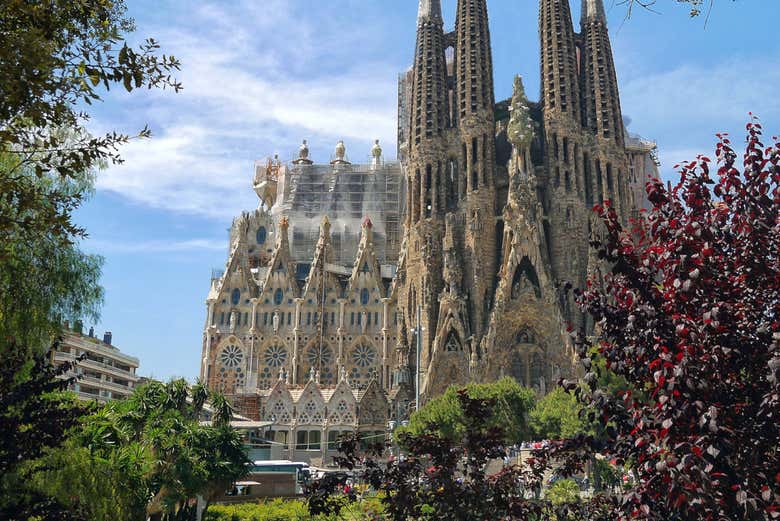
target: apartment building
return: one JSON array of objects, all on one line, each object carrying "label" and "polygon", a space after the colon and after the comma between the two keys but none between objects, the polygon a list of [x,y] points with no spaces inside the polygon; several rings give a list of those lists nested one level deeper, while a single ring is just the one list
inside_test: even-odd
[{"label": "apartment building", "polygon": [[84,335],[81,323],[76,323],[71,330],[66,323],[62,341],[58,349],[53,355],[53,362],[57,365],[67,362],[71,362],[81,355],[86,356],[67,376],[77,374],[81,377],[71,385],[71,389],[83,400],[96,400],[102,402],[129,397],[137,386],[140,379],[136,374],[140,359],[123,353],[116,347],[112,345],[112,332],[106,332],[101,340],[95,337],[93,327]]}]

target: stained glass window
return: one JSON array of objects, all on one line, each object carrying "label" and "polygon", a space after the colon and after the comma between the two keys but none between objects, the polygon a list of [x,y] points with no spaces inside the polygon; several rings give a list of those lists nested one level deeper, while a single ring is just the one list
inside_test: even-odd
[{"label": "stained glass window", "polygon": [[220,358],[223,366],[230,368],[235,368],[239,366],[243,360],[243,352],[239,346],[231,344],[225,347],[222,351]]}]

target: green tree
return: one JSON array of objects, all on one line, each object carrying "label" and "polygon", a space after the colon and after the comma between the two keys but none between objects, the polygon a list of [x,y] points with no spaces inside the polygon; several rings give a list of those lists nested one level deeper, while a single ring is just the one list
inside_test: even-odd
[{"label": "green tree", "polygon": [[[85,254],[68,238],[57,235],[54,230],[27,225],[59,204],[58,194],[75,194],[82,199],[92,191],[94,176],[91,172],[78,173],[68,178],[52,176],[36,176],[28,165],[17,172],[18,183],[23,184],[26,190],[34,191],[41,195],[41,208],[22,212],[15,197],[0,197],[0,216],[25,215],[20,223],[4,228],[0,245],[0,352],[5,343],[13,339],[16,345],[24,345],[38,352],[49,346],[54,336],[59,332],[61,320],[84,318],[97,319],[104,294],[99,281],[103,259],[99,256]],[[7,153],[0,153],[0,177],[10,169],[16,157]]]},{"label": "green tree", "polygon": [[[184,380],[176,380],[166,384],[152,382],[138,389],[131,398],[122,402],[112,402],[88,418],[63,450],[52,451],[40,464],[35,482],[41,491],[85,512],[90,520],[144,519],[150,516],[159,519],[194,519],[195,510],[189,501],[199,495],[208,500],[225,490],[246,472],[247,457],[239,434],[229,425],[232,409],[222,395],[211,393],[201,384],[190,387]],[[211,422],[200,423],[204,416],[211,416]]]},{"label": "green tree", "polygon": [[[171,87],[177,90],[181,87],[169,74],[179,68],[179,62],[172,56],[157,57],[158,45],[154,40],[148,39],[137,49],[127,46],[124,35],[134,30],[133,20],[127,17],[123,0],[53,0],[45,2],[30,2],[26,0],[6,0],[0,4],[0,151],[12,156],[14,161],[3,169],[0,178],[0,191],[7,203],[0,214],[0,237],[19,227],[66,239],[83,235],[83,230],[72,223],[71,211],[80,204],[82,194],[45,183],[41,186],[28,180],[31,171],[37,178],[74,179],[107,161],[121,162],[117,147],[131,139],[127,134],[112,132],[100,137],[90,136],[83,128],[89,116],[78,107],[78,103],[91,104],[100,100],[100,90],[119,84],[129,91],[135,88]],[[149,129],[143,129],[137,136],[149,136]]]},{"label": "green tree", "polygon": [[580,488],[574,480],[570,479],[561,479],[552,484],[545,492],[544,497],[554,505],[576,503],[580,501]]},{"label": "green tree", "polygon": [[575,396],[558,387],[536,403],[529,415],[529,422],[534,434],[537,439],[558,439],[569,438],[588,431],[588,424],[581,414],[581,406]]},{"label": "green tree", "polygon": [[[114,131],[101,137],[92,137],[83,127],[90,117],[77,104],[91,104],[100,100],[100,92],[120,83],[128,90],[141,87],[181,87],[168,73],[180,67],[175,57],[157,56],[158,44],[149,39],[136,50],[124,43],[124,35],[134,29],[133,21],[126,16],[123,0],[54,0],[47,2],[8,0],[0,3],[0,195],[0,349],[8,340],[43,351],[57,331],[58,318],[83,317],[96,318],[103,294],[98,284],[101,258],[83,255],[73,243],[86,233],[72,222],[72,213],[92,192],[95,169],[109,162],[121,162],[117,148],[131,137]],[[138,132],[138,136],[149,136],[148,128]]]},{"label": "green tree", "polygon": [[82,418],[89,412],[87,406],[62,393],[70,381],[62,377],[73,367],[68,363],[56,368],[49,361],[48,354],[38,354],[31,359],[27,348],[11,343],[4,354],[3,364],[0,368],[0,431],[2,438],[0,445],[0,519],[26,519],[31,516],[47,516],[58,515],[57,519],[79,518],[71,517],[61,505],[28,486],[30,475],[29,462],[38,458],[47,451],[60,446],[69,430],[79,424]]},{"label": "green tree", "polygon": [[[485,420],[488,426],[500,426],[504,430],[507,442],[513,443],[529,439],[530,435],[527,420],[527,416],[535,401],[535,392],[523,387],[513,379],[507,377],[493,383],[483,384],[470,384],[464,388],[468,396],[475,399],[495,399],[491,417]],[[420,410],[413,413],[408,426],[397,431],[398,436],[405,432],[416,436],[422,433],[430,426],[435,426],[440,435],[452,440],[459,440],[465,434],[465,420],[458,396],[459,386],[452,386],[443,394],[435,398],[423,406]]]}]

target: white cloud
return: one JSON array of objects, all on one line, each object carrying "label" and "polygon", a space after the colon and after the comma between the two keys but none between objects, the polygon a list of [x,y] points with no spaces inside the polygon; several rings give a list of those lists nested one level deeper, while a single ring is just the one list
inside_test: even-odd
[{"label": "white cloud", "polygon": [[635,76],[621,85],[621,99],[623,110],[632,117],[631,129],[658,140],[659,152],[662,163],[661,172],[664,179],[675,180],[677,176],[676,164],[693,160],[701,153],[714,159],[716,133],[728,132],[736,149],[744,142],[744,126],[753,111],[762,118],[768,133],[780,133],[780,106],[775,101],[774,89],[780,82],[780,69],[766,65],[780,61],[779,56],[775,58],[726,59],[714,67],[687,65],[670,70]]},{"label": "white cloud", "polygon": [[163,254],[196,251],[218,251],[226,249],[226,241],[223,239],[192,239],[179,241],[175,240],[156,240],[133,242],[127,242],[107,241],[88,239],[85,245],[87,249],[104,253],[121,253],[125,254],[148,253],[159,253]]},{"label": "white cloud", "polygon": [[[675,148],[713,142],[715,133],[723,131],[742,131],[751,111],[780,128],[780,106],[775,101],[774,89],[780,82],[780,68],[766,65],[780,61],[780,56],[773,58],[730,59],[710,68],[688,64],[672,70],[637,76],[621,85],[621,99],[625,112],[629,113],[633,121],[632,127],[651,136],[656,135],[668,142],[674,140]],[[702,135],[702,129],[712,129],[707,133]]]},{"label": "white cloud", "polygon": [[[275,0],[259,3],[246,1],[228,6],[214,3],[202,5],[189,14],[190,19],[175,30],[161,27],[148,29],[164,46],[165,52],[175,55],[183,64],[178,76],[185,89],[179,94],[151,90],[136,98],[113,93],[109,103],[122,106],[123,125],[139,128],[149,121],[153,131],[153,139],[133,142],[121,150],[126,164],[112,167],[98,176],[98,190],[111,191],[135,202],[172,211],[203,215],[224,220],[258,204],[250,186],[253,160],[278,152],[285,159],[296,149],[302,138],[310,138],[315,159],[324,160],[337,139],[344,138],[355,159],[369,154],[371,139],[380,138],[388,152],[394,148],[396,128],[396,66],[381,63],[339,67],[324,73],[320,65],[345,55],[361,31],[353,29],[340,31],[317,27],[323,33],[317,35],[305,17],[292,13],[289,1]],[[115,127],[116,112],[94,123],[91,128]]]}]

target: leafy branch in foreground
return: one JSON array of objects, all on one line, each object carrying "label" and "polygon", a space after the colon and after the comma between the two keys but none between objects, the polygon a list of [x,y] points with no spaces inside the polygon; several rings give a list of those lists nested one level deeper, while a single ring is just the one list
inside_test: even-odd
[{"label": "leafy branch in foreground", "polygon": [[[0,153],[10,158],[0,172],[0,191],[6,204],[0,216],[0,238],[18,226],[45,222],[43,218],[36,220],[36,212],[54,209],[49,223],[54,235],[63,237],[82,236],[84,231],[71,222],[70,213],[80,202],[80,194],[48,188],[47,196],[56,203],[47,205],[27,176],[69,180],[106,162],[122,162],[117,149],[132,137],[115,131],[95,138],[83,130],[90,116],[77,108],[80,103],[88,105],[101,100],[100,89],[108,90],[119,83],[128,91],[139,88],[171,88],[177,91],[182,87],[170,74],[181,66],[175,56],[158,56],[159,44],[150,38],[135,49],[125,42],[125,34],[134,30],[134,22],[124,14],[126,10],[123,0],[55,0],[43,3],[20,0],[7,0],[0,4],[0,135]],[[143,128],[136,137],[148,137],[149,128]]]},{"label": "leafy branch in foreground", "polygon": [[[601,389],[596,367],[586,376],[587,388],[572,384],[603,427],[607,440],[596,448],[609,459],[632,463],[636,484],[623,496],[623,518],[704,520],[709,519],[777,519],[780,515],[780,460],[776,446],[780,435],[780,253],[780,144],[763,145],[761,124],[755,118],[747,124],[747,143],[740,172],[737,155],[727,135],[720,135],[716,151],[718,169],[712,177],[709,158],[702,156],[682,166],[679,183],[668,188],[655,179],[647,185],[652,207],[630,233],[623,230],[609,205],[599,209],[606,226],[605,236],[593,244],[602,259],[614,267],[602,285],[594,281],[579,297],[579,304],[599,323],[599,351],[609,369],[643,395],[627,390],[617,397]],[[578,355],[587,363],[590,341],[581,335],[578,342]]]},{"label": "leafy branch in foreground", "polygon": [[89,407],[62,393],[73,380],[63,377],[74,367],[75,363],[66,363],[56,367],[50,363],[51,353],[57,349],[56,343],[48,354],[39,353],[31,359],[28,348],[12,343],[4,353],[3,363],[0,369],[0,431],[2,435],[0,446],[0,517],[4,519],[27,519],[31,516],[42,516],[46,519],[73,519],[65,508],[55,500],[31,488],[29,482],[30,474],[28,464],[51,449],[59,447],[65,441],[67,432],[78,425],[89,411]]}]

